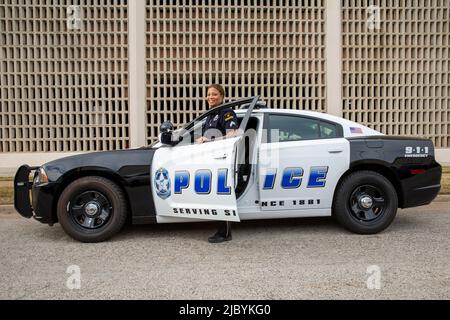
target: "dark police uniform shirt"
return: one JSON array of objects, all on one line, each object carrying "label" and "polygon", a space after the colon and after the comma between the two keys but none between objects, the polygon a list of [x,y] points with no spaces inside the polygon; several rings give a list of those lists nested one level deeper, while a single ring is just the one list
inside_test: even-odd
[{"label": "dark police uniform shirt", "polygon": [[[230,108],[231,109],[223,109],[217,112],[210,114],[206,119],[202,127],[202,135],[207,138],[211,140],[218,137],[225,136],[228,130],[234,130],[239,128],[238,123],[237,117],[234,111]],[[210,129],[216,129],[214,130],[208,130]]]}]

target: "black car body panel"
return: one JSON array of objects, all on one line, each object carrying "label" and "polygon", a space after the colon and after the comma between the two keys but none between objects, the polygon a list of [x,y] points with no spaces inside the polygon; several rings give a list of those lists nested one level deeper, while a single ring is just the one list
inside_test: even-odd
[{"label": "black car body panel", "polygon": [[[427,139],[386,136],[371,136],[367,137],[349,138],[351,154],[350,155],[350,168],[365,165],[379,165],[385,167],[395,178],[398,183],[399,199],[399,207],[404,208],[428,204],[436,197],[440,190],[440,182],[442,171],[440,164],[435,161],[434,154],[434,147],[432,141]],[[413,148],[410,154],[405,153],[405,148]]]},{"label": "black car body panel", "polygon": [[[117,183],[125,193],[131,214],[133,223],[156,223],[156,213],[153,201],[150,179],[151,165],[155,148],[136,149],[90,153],[67,157],[46,163],[43,167],[49,177],[49,182],[42,185],[32,185],[32,208],[36,219],[44,223],[52,224],[57,222],[56,208],[57,200],[65,187],[71,182],[80,177],[91,175],[96,175],[106,177]],[[16,188],[15,193],[24,195]]]}]

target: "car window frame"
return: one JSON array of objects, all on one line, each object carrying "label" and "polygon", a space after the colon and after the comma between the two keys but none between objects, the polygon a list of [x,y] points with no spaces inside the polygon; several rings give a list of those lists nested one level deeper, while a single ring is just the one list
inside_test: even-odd
[{"label": "car window frame", "polygon": [[[247,105],[246,111],[244,114],[243,119],[238,129],[239,132],[241,132],[239,135],[242,135],[242,129],[247,124],[249,119],[253,112],[254,107],[256,106],[259,100],[260,96],[258,94],[257,96],[253,96],[235,100],[230,101],[222,104],[212,109],[207,110],[207,111],[196,118],[187,124],[186,124],[176,130],[180,130],[184,129],[186,131],[182,136],[189,134],[192,138],[191,134],[194,130],[194,127],[205,120],[208,115],[224,109],[230,108],[234,109],[234,107],[239,106]],[[225,137],[214,139],[217,140],[225,139]],[[174,145],[175,147],[178,143]]]},{"label": "car window frame", "polygon": [[[335,122],[317,117],[306,115],[300,115],[288,113],[277,113],[269,112],[265,114],[263,123],[263,127],[266,131],[267,136],[266,139],[267,143],[284,143],[288,142],[309,141],[318,140],[335,139],[344,138],[343,130],[344,132],[342,125],[336,122]],[[319,138],[307,139],[292,140],[273,142],[270,139],[270,128],[271,130],[270,121],[270,116],[287,116],[295,118],[300,118],[313,120],[318,121],[319,126],[318,128],[319,134]],[[325,123],[330,124],[336,126],[337,131],[337,135],[334,137],[321,137],[321,131],[320,129],[321,123]]]},{"label": "car window frame", "polygon": [[[253,96],[249,97],[235,100],[229,101],[211,109],[207,110],[196,118],[194,119],[190,122],[180,127],[188,131],[190,131],[195,124],[197,122],[201,121],[206,118],[209,114],[217,112],[219,110],[230,108],[247,104],[249,104],[249,110],[251,107],[250,113],[251,113],[259,98],[259,96]],[[245,113],[246,116],[249,113]]]},{"label": "car window frame", "polygon": [[[259,116],[261,115],[260,114],[255,112],[251,112],[248,119],[249,121],[252,117],[253,118],[257,120],[258,124],[256,131],[257,135],[260,136],[260,131],[262,131],[262,128],[264,124],[264,118]],[[242,122],[246,116],[246,113],[244,113],[238,112],[240,113],[236,113],[237,118],[241,120],[240,124],[241,126]],[[223,136],[225,137],[219,137],[214,139],[214,140],[206,142],[207,143],[213,143],[220,140],[227,139],[227,137]],[[193,128],[192,126],[190,130],[185,132],[186,136],[188,133],[190,136],[193,132]],[[195,144],[195,138],[194,136],[194,141],[188,144]],[[244,135],[245,133],[247,131],[244,131]],[[174,146],[175,148],[178,144]]]}]

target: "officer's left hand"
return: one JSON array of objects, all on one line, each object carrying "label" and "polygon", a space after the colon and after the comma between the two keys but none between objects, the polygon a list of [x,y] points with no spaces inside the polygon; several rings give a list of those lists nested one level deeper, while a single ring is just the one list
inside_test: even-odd
[{"label": "officer's left hand", "polygon": [[208,141],[208,139],[206,137],[202,136],[200,137],[196,140],[197,145],[198,144],[201,144]]}]

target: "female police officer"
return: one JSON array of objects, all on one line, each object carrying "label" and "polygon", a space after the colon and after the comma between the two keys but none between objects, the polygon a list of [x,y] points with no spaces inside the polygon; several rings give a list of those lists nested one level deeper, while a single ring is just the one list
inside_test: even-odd
[{"label": "female police officer", "polygon": [[[229,109],[221,110],[208,115],[202,127],[202,136],[195,141],[198,143],[202,143],[213,140],[214,138],[221,137],[231,137],[237,134],[238,126],[237,118],[235,113],[230,107]],[[221,85],[213,84],[207,87],[207,101],[210,109],[214,108],[223,103],[225,94],[224,88]],[[217,231],[214,235],[208,238],[208,241],[212,243],[216,243],[232,240],[231,229],[231,222],[225,221],[220,223],[219,229]]]}]

